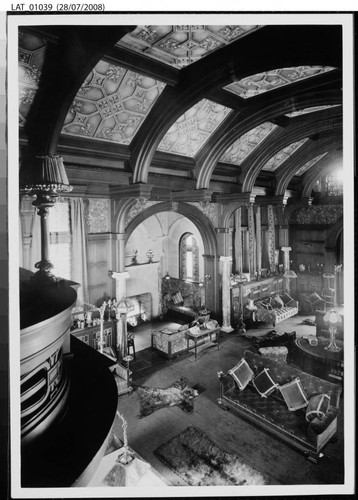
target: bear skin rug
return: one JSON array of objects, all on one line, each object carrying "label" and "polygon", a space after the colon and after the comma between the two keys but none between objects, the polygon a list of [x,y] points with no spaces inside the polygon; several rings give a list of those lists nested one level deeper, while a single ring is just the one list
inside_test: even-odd
[{"label": "bear skin rug", "polygon": [[135,389],[138,394],[140,403],[140,409],[137,418],[141,418],[149,415],[159,409],[166,407],[179,406],[185,413],[189,414],[193,413],[194,407],[193,402],[193,398],[198,396],[199,394],[196,389],[189,387],[188,382],[185,378],[182,377],[174,382],[170,387],[164,388],[158,388],[142,386],[137,386]]}]

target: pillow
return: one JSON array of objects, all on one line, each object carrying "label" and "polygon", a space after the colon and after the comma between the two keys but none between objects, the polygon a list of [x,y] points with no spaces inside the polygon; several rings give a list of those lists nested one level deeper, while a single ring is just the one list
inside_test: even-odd
[{"label": "pillow", "polygon": [[284,305],[289,305],[287,304],[293,300],[291,296],[289,296],[285,291],[280,297]]},{"label": "pillow", "polygon": [[284,307],[285,304],[284,303],[280,296],[277,293],[277,295],[273,297],[272,301],[275,303],[277,308],[281,308]]},{"label": "pillow", "polygon": [[183,302],[183,298],[180,292],[178,292],[172,295],[173,303],[177,305],[178,304],[182,302]]},{"label": "pillow", "polygon": [[281,393],[285,402],[286,402],[287,406],[290,411],[295,411],[308,405],[308,400],[303,388],[301,382],[299,378],[295,378],[295,379],[288,383],[283,385],[284,386],[279,386],[279,390]]},{"label": "pillow", "polygon": [[312,292],[308,297],[309,302],[313,304],[319,301],[320,301],[324,300],[315,292]]},{"label": "pillow", "polygon": [[254,377],[254,373],[244,358],[242,358],[237,365],[228,371],[228,372],[233,378],[237,384],[239,389],[243,390]]},{"label": "pillow", "polygon": [[266,309],[268,310],[272,310],[271,299],[264,299],[266,300],[262,300],[260,304]]},{"label": "pillow", "polygon": [[322,419],[325,415],[329,408],[330,404],[330,396],[326,394],[320,394],[311,397],[308,404],[306,411],[306,420],[310,422],[315,418]]},{"label": "pillow", "polygon": [[278,386],[275,382],[271,377],[269,373],[269,369],[265,368],[253,379],[253,384],[255,388],[261,397],[267,398]]},{"label": "pillow", "polygon": [[184,331],[188,329],[189,328],[189,324],[185,324],[181,325],[178,329],[178,331]]},{"label": "pillow", "polygon": [[189,295],[183,298],[183,302],[185,307],[193,307],[194,303],[194,299],[193,295]]}]

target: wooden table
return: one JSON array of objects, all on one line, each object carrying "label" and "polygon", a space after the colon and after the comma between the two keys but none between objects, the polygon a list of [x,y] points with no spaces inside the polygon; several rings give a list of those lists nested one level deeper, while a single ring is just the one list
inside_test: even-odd
[{"label": "wooden table", "polygon": [[[213,346],[217,346],[219,351],[220,347],[219,340],[220,326],[219,328],[202,330],[200,329],[194,333],[189,330],[185,332],[187,341],[187,350],[190,351],[190,340],[194,340],[195,361],[197,358],[198,352]],[[203,340],[203,342],[198,345],[198,340]],[[209,338],[209,340],[205,340],[205,336]],[[214,341],[211,337],[215,336]]]},{"label": "wooden table", "polygon": [[336,340],[336,345],[342,347],[341,351],[335,352],[330,351],[324,348],[329,345],[329,340],[322,337],[319,337],[317,346],[311,346],[307,339],[301,338],[295,340],[294,358],[291,360],[296,363],[306,372],[334,383],[343,383],[343,371],[344,367],[343,358],[343,342]]}]

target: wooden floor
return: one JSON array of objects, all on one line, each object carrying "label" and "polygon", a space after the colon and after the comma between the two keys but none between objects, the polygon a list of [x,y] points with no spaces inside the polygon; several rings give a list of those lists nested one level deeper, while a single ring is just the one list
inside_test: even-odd
[{"label": "wooden floor", "polygon": [[[199,386],[200,396],[194,400],[195,412],[190,416],[177,407],[161,409],[148,416],[141,419],[136,418],[139,408],[138,396],[135,391],[130,395],[120,396],[117,409],[124,414],[128,422],[129,445],[156,469],[172,486],[184,486],[183,482],[153,455],[156,448],[182,431],[189,425],[195,425],[208,434],[216,444],[229,452],[235,453],[244,457],[248,464],[270,476],[272,485],[287,486],[296,485],[293,493],[298,494],[301,487],[305,485],[341,485],[344,481],[344,470],[343,400],[341,403],[341,412],[338,424],[338,442],[327,444],[321,461],[316,465],[311,463],[304,456],[250,423],[220,408],[217,403],[219,388],[217,374],[219,370],[227,371],[242,357],[244,350],[251,347],[250,340],[234,334],[222,334],[220,351],[215,348],[203,351],[196,362],[193,353],[186,353],[171,361],[165,359],[150,349],[142,350],[133,366],[135,384],[157,387],[167,387],[178,378],[185,376],[192,386]],[[277,325],[276,330],[281,333],[295,330],[298,336],[314,333],[315,328],[301,324],[306,317],[297,316]],[[248,335],[260,335],[273,328],[269,324],[263,328],[249,330]],[[115,428],[121,438],[121,427],[118,422]]]}]

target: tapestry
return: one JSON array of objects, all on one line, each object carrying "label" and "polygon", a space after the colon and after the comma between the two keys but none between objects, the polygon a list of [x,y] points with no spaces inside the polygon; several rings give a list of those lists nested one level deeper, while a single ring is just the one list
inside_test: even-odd
[{"label": "tapestry", "polygon": [[220,448],[213,442],[209,438],[202,430],[190,425],[187,429],[156,449],[154,453],[160,460],[190,486],[207,486],[262,485],[269,484],[268,479],[261,473],[249,465],[245,463],[244,459],[235,454],[227,452]]},{"label": "tapestry", "polygon": [[273,206],[269,204],[267,208],[268,214],[268,255],[269,259],[270,271],[273,272],[275,271],[275,228],[274,213]]},{"label": "tapestry", "polygon": [[254,214],[253,207],[251,204],[248,209],[248,220],[249,242],[249,248],[250,270],[250,274],[254,274],[255,271],[256,273],[256,248],[255,229]]}]

